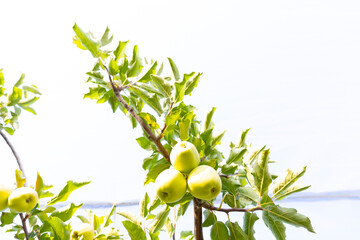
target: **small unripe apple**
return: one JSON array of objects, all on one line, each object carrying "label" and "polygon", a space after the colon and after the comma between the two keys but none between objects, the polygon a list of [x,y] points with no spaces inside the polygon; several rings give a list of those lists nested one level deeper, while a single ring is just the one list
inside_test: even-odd
[{"label": "small unripe apple", "polygon": [[199,153],[198,152],[195,146],[191,143],[186,141],[182,141],[182,142],[177,143],[173,148],[170,154],[170,160],[174,168],[179,171],[183,173],[188,173],[193,169],[199,165],[200,161]]},{"label": "small unripe apple", "polygon": [[12,191],[11,189],[6,187],[7,186],[0,185],[0,211],[5,210],[8,206],[8,198]]},{"label": "small unripe apple", "polygon": [[86,223],[82,223],[73,230],[71,234],[71,240],[80,240],[78,239],[87,240],[93,240],[95,236],[95,233],[93,228],[90,224]]},{"label": "small unripe apple", "polygon": [[219,175],[212,167],[205,165],[200,165],[191,171],[188,177],[188,188],[191,194],[195,197],[204,200],[210,200],[216,197],[220,192],[222,188],[222,183]]},{"label": "small unripe apple", "polygon": [[170,203],[175,202],[179,200],[185,195],[186,191],[186,180],[183,174],[177,170],[175,169],[166,169],[158,175],[155,182],[155,186],[156,192],[159,198],[163,201],[167,203]]},{"label": "small unripe apple", "polygon": [[14,190],[10,195],[8,199],[8,206],[10,210],[17,213],[28,212],[32,210],[35,207],[39,200],[37,192],[33,189],[29,187],[22,187]]}]

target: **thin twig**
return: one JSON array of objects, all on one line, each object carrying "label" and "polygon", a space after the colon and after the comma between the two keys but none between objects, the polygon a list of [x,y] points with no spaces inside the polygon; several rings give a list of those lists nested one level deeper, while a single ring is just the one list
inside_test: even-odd
[{"label": "thin twig", "polygon": [[227,213],[228,214],[230,212],[252,212],[262,210],[264,210],[265,209],[259,206],[252,208],[248,209],[244,208],[219,208],[211,205],[205,202],[202,202],[200,201],[199,205],[204,208],[214,211],[218,211]]},{"label": "thin twig", "polygon": [[[4,139],[6,143],[7,143],[11,150],[17,162],[18,166],[22,173],[25,178],[27,178],[26,177],[23,166],[21,162],[20,158],[16,151],[14,147],[9,140],[5,134],[0,130],[0,134]],[[22,213],[19,214],[19,215],[21,219],[22,224],[22,228],[23,228],[26,240],[30,239],[29,238],[29,235],[26,224],[27,217],[24,217]],[[25,187],[27,185],[26,181],[25,183]]]},{"label": "thin twig", "polygon": [[128,105],[119,92],[124,88],[120,88],[115,85],[113,81],[110,73],[107,67],[103,64],[103,65],[107,72],[109,77],[110,83],[115,95],[118,100],[123,106],[126,110],[127,109],[137,122],[140,124],[144,131],[148,134],[148,138],[154,142],[160,152],[169,163],[170,161],[170,157],[168,152],[164,147],[161,142],[155,135],[150,128],[147,123],[144,122],[142,118],[138,115],[132,107]]},{"label": "thin twig", "polygon": [[4,139],[6,143],[7,143],[11,150],[14,156],[15,157],[20,170],[21,170],[24,177],[26,178],[26,177],[23,166],[21,162],[20,158],[16,151],[14,147],[9,140],[5,134],[0,130],[0,134]]}]

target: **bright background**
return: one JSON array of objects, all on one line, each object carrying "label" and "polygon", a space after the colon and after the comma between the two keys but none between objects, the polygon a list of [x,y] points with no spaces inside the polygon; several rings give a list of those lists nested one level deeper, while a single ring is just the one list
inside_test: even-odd
[{"label": "bright background", "polygon": [[[20,128],[10,139],[20,155],[30,182],[34,183],[38,170],[46,183],[61,187],[70,179],[78,181],[92,180],[92,183],[72,195],[71,201],[85,200],[115,202],[141,198],[144,174],[141,166],[142,160],[148,154],[139,147],[135,140],[141,134],[131,129],[129,120],[120,112],[113,114],[109,105],[96,105],[94,101],[82,98],[87,89],[85,73],[90,70],[94,62],[90,54],[77,48],[72,42],[74,23],[100,37],[108,25],[114,36],[114,42],[130,40],[130,44],[138,44],[142,56],[164,61],[169,57],[173,59],[182,73],[197,71],[204,73],[198,87],[186,101],[198,107],[198,115],[201,119],[213,106],[217,107],[214,118],[217,131],[228,130],[222,142],[226,155],[230,141],[237,141],[241,131],[251,127],[248,140],[257,146],[266,145],[271,148],[271,159],[278,161],[272,168],[273,173],[281,173],[288,168],[297,168],[307,165],[309,169],[301,182],[312,185],[309,192],[318,192],[359,189],[360,175],[358,171],[360,165],[358,147],[360,141],[359,72],[360,58],[360,4],[357,0],[245,1],[143,1],[5,1],[1,2],[0,27],[0,68],[4,69],[5,81],[13,83],[25,72],[26,82],[37,85],[43,94],[34,107],[39,115],[21,114]],[[8,147],[0,139],[0,183],[11,185],[14,181],[14,170],[17,166]],[[321,212],[306,213],[313,221],[320,223]],[[321,227],[314,225],[318,233],[317,237],[321,236]]]}]

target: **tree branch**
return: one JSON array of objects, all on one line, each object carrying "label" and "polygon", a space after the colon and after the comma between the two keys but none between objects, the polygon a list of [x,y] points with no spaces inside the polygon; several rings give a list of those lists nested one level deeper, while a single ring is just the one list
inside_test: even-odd
[{"label": "tree branch", "polygon": [[195,240],[203,240],[202,223],[202,211],[201,200],[194,198],[193,202],[194,204],[194,232]]},{"label": "tree branch", "polygon": [[205,202],[202,202],[200,201],[199,205],[204,208],[214,211],[218,211],[227,213],[228,214],[230,212],[252,212],[260,210],[264,210],[265,209],[259,206],[254,208],[249,209],[241,208],[218,208],[209,204]]},{"label": "tree branch", "polygon": [[[6,143],[7,143],[11,150],[17,162],[19,168],[22,172],[23,175],[26,179],[26,177],[23,166],[21,162],[20,158],[16,151],[14,147],[9,140],[5,134],[0,130],[0,134],[4,139]],[[30,239],[29,238],[29,235],[26,224],[26,216],[25,218],[21,212],[19,215],[21,219],[22,224],[22,228],[23,228],[26,240]],[[25,186],[27,185],[25,181]]]},{"label": "tree branch", "polygon": [[111,86],[118,101],[123,105],[125,109],[130,112],[130,113],[141,126],[143,129],[148,135],[149,139],[153,141],[157,147],[159,151],[169,163],[170,161],[170,157],[168,152],[164,147],[161,142],[155,135],[150,128],[147,123],[144,122],[142,118],[138,115],[132,107],[128,105],[121,95],[120,93],[123,88],[120,88],[115,85],[113,81],[110,73],[107,67],[103,64],[102,64],[106,70],[108,74]]},{"label": "tree branch", "polygon": [[22,164],[19,156],[15,150],[14,146],[11,143],[5,134],[0,130],[0,134],[4,139],[6,143],[7,143],[11,150],[14,156],[15,157],[20,170],[21,170],[24,177],[26,178],[26,177],[23,166]]}]

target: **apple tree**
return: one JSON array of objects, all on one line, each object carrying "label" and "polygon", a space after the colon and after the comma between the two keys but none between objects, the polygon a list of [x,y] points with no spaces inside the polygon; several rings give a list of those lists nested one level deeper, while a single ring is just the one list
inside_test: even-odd
[{"label": "apple tree", "polygon": [[[282,199],[294,193],[302,191],[310,187],[294,183],[306,172],[306,167],[297,170],[289,169],[279,176],[270,173],[268,165],[274,163],[270,159],[270,151],[267,147],[255,148],[245,140],[249,129],[242,132],[240,139],[231,143],[227,153],[220,152],[218,147],[225,132],[216,135],[212,118],[216,108],[212,108],[204,119],[198,119],[195,107],[185,101],[185,96],[191,95],[199,83],[202,74],[195,72],[181,74],[173,60],[168,58],[169,74],[163,73],[164,64],[149,58],[141,58],[137,44],[130,53],[126,50],[129,42],[119,41],[113,49],[108,49],[113,38],[108,27],[99,41],[89,32],[85,32],[75,24],[73,28],[76,35],[72,40],[80,49],[87,50],[94,59],[94,65],[87,74],[87,82],[90,86],[89,91],[83,97],[92,99],[99,103],[108,103],[114,113],[119,110],[129,118],[133,128],[140,127],[143,134],[135,139],[140,147],[149,152],[142,165],[146,172],[145,185],[155,182],[158,176],[169,169],[177,169],[170,154],[175,145],[180,142],[193,143],[199,156],[199,165],[211,168],[220,179],[221,193],[218,197],[222,203],[216,204],[214,195],[209,199],[198,197],[197,192],[189,189],[175,202],[167,200],[158,195],[150,196],[146,192],[140,203],[140,216],[125,212],[117,212],[126,219],[122,222],[131,239],[159,239],[159,232],[164,229],[171,238],[175,239],[175,231],[178,219],[182,217],[192,203],[194,216],[194,231],[181,231],[180,238],[203,240],[203,228],[210,228],[210,239],[254,239],[254,225],[261,218],[277,240],[286,239],[286,224],[304,228],[314,233],[310,220],[293,208],[280,207],[279,203]],[[230,213],[243,215],[242,223],[231,219]],[[188,182],[192,174],[186,171],[181,174]],[[219,214],[225,214],[228,220],[224,222],[218,219]],[[169,185],[171,190],[171,180],[164,180],[162,186]],[[177,179],[178,174],[172,174],[168,179]],[[169,212],[173,210],[176,214],[172,217]],[[204,185],[201,181],[196,184]]]},{"label": "apple tree", "polygon": [[[91,182],[80,182],[68,181],[58,194],[54,194],[49,190],[54,186],[45,184],[38,172],[35,183],[30,188],[24,173],[24,168],[19,156],[7,134],[13,135],[18,126],[18,119],[23,109],[36,115],[36,111],[32,108],[32,104],[36,102],[41,94],[35,85],[24,85],[24,73],[14,85],[9,88],[5,87],[5,79],[2,69],[0,69],[0,134],[11,150],[20,168],[15,170],[15,174],[14,178],[15,186],[5,186],[0,183],[0,228],[6,229],[7,234],[12,235],[14,239],[39,240],[72,240],[81,239],[85,240],[100,239],[122,239],[121,234],[111,226],[113,214],[115,210],[115,205],[106,216],[96,216],[93,212],[88,211],[88,217],[78,216],[79,220],[82,224],[73,224],[73,217],[77,210],[81,208],[83,204],[77,204],[71,203],[65,206],[59,205],[68,199],[69,195],[74,191]],[[1,160],[4,160],[1,155]]]}]

